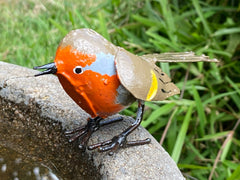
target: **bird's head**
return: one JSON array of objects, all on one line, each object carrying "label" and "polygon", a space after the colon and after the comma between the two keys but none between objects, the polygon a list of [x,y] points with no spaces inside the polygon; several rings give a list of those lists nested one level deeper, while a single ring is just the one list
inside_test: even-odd
[{"label": "bird's head", "polygon": [[77,29],[79,30],[74,30],[68,33],[63,39],[60,43],[58,48],[56,54],[54,62],[45,65],[34,67],[34,69],[46,69],[34,76],[39,76],[47,74],[55,74],[61,79],[66,79],[73,82],[85,83],[91,74],[89,66],[96,61],[96,56],[99,52],[114,54],[117,52],[113,45],[97,33],[89,29]]}]

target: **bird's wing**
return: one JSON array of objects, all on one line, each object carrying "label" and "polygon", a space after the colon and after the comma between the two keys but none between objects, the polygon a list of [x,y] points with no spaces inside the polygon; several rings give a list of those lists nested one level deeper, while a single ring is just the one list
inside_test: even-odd
[{"label": "bird's wing", "polygon": [[172,83],[170,78],[157,66],[153,63],[147,61],[138,56],[135,55],[121,48],[120,48],[115,58],[116,68],[118,76],[122,85],[129,91],[138,99],[149,101],[158,101],[163,100],[169,97],[179,93],[180,91],[176,85]]}]

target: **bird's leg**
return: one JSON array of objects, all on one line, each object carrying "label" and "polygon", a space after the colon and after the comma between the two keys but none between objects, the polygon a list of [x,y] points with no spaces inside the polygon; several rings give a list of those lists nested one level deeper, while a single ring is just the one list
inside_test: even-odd
[{"label": "bird's leg", "polygon": [[110,119],[103,121],[103,118],[99,117],[95,117],[97,118],[89,118],[88,122],[85,126],[81,126],[75,129],[67,131],[65,133],[66,136],[70,137],[69,140],[69,142],[72,142],[76,140],[77,139],[79,139],[80,142],[79,147],[81,149],[85,149],[87,143],[93,132],[97,131],[100,127],[105,125],[113,123],[117,121],[121,121],[123,119],[122,117],[118,117]]},{"label": "bird's leg", "polygon": [[127,136],[137,128],[140,124],[142,120],[144,109],[144,101],[140,100],[138,100],[138,107],[137,116],[135,122],[120,134],[116,136],[115,136],[111,139],[106,141],[88,146],[88,149],[91,150],[98,148],[100,152],[102,152],[110,150],[109,155],[113,155],[114,152],[118,149],[122,147],[126,147],[140,145],[147,144],[151,142],[150,138],[148,138],[144,140],[132,141],[128,141],[126,140]]}]

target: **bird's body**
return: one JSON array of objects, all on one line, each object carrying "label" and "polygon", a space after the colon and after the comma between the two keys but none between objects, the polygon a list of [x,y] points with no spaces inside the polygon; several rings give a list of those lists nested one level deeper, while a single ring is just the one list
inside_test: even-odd
[{"label": "bird's body", "polygon": [[[94,118],[95,117],[99,116],[103,118],[117,113],[133,102],[138,98],[145,100],[151,100],[156,96],[157,98],[158,84],[162,83],[163,92],[159,94],[164,97],[163,99],[179,92],[178,88],[172,83],[170,83],[170,79],[156,66],[128,52],[122,48],[115,46],[97,33],[89,29],[78,29],[67,34],[61,42],[57,50],[55,60],[54,60],[57,70],[56,74],[65,91],[77,104]],[[155,80],[155,84],[152,84],[152,73],[162,72],[166,78],[161,80]],[[169,87],[173,89],[169,92]],[[117,68],[121,65],[121,69]],[[134,91],[133,95],[130,91]],[[140,78],[136,76],[141,76],[141,80]],[[134,96],[135,93],[138,96]]]},{"label": "bird's body", "polygon": [[104,125],[118,121],[123,119],[119,118],[106,121],[102,121],[104,118],[117,113],[138,99],[138,110],[135,122],[128,128],[120,134],[112,139],[95,145],[87,146],[91,150],[97,148],[101,151],[111,150],[110,155],[120,147],[125,146],[142,145],[150,142],[150,138],[140,141],[126,141],[127,136],[139,126],[142,120],[144,108],[144,101],[161,100],[173,95],[179,93],[179,89],[171,82],[169,77],[157,66],[155,65],[154,61],[145,60],[137,56],[130,53],[124,49],[114,45],[110,42],[94,31],[90,29],[78,29],[70,32],[65,36],[59,45],[56,54],[54,62],[34,68],[37,69],[48,69],[36,75],[36,76],[53,73],[57,75],[62,86],[68,95],[84,110],[91,116],[86,126],[80,127],[75,130],[66,132],[67,135],[71,136],[70,142],[80,138],[79,148],[84,149],[92,133]]},{"label": "bird's body", "polygon": [[189,61],[193,58],[197,61],[210,61],[207,56],[196,56],[192,53],[169,53],[165,55],[148,55],[140,57],[131,53],[120,47],[116,46],[91,29],[78,29],[70,32],[65,36],[59,45],[56,54],[54,62],[41,66],[36,67],[33,69],[47,69],[36,76],[47,74],[56,74],[62,86],[68,95],[83,109],[91,116],[86,126],[81,127],[75,130],[66,132],[67,135],[71,135],[70,141],[80,138],[80,148],[84,148],[92,133],[102,126],[123,119],[119,118],[105,121],[101,121],[105,118],[117,113],[138,99],[138,109],[135,122],[120,134],[107,141],[93,145],[87,147],[91,150],[97,148],[101,151],[111,150],[110,155],[120,147],[146,144],[150,142],[150,138],[140,141],[126,141],[127,136],[139,126],[142,119],[144,107],[144,101],[158,101],[163,100],[180,92],[178,88],[171,81],[171,80],[155,63],[159,59],[164,61],[166,57],[174,62],[183,57],[184,61]]},{"label": "bird's body", "polygon": [[[89,55],[79,52],[71,46],[62,47],[60,46],[57,51],[55,61],[54,61],[58,70],[56,74],[58,76],[59,80],[67,94],[83,109],[94,118],[95,117],[99,116],[103,118],[115,114],[123,109],[128,103],[124,102],[124,100],[129,101],[127,102],[132,103],[135,99],[121,84],[116,71],[114,60],[114,55],[110,54],[98,53],[93,55]],[[81,71],[78,75],[76,72],[77,70]],[[75,51],[75,53],[71,52]]]}]

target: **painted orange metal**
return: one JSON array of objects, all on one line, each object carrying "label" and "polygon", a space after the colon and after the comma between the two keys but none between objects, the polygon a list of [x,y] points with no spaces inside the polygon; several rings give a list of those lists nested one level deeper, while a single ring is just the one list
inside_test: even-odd
[{"label": "painted orange metal", "polygon": [[76,66],[80,66],[84,67],[89,66],[96,61],[96,55],[83,54],[70,46],[63,47],[59,46],[56,54],[55,61],[54,61],[57,68],[57,75],[62,86],[69,96],[83,109],[93,117],[99,116],[103,118],[115,114],[123,109],[124,107],[123,105],[116,103],[117,91],[120,84],[117,74],[110,76],[106,74],[103,75],[97,72],[93,72],[92,70],[85,70],[83,74],[79,75],[74,73],[73,70]]}]

